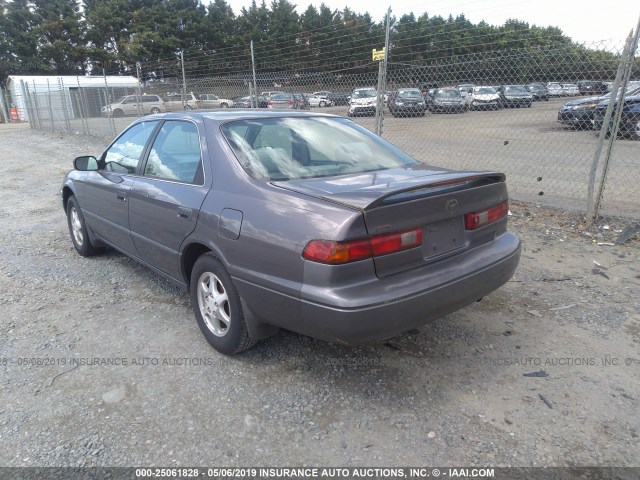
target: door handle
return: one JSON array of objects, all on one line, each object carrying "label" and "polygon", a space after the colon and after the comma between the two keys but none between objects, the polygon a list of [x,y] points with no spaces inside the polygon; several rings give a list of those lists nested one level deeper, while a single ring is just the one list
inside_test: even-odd
[{"label": "door handle", "polygon": [[117,198],[122,201],[125,202],[126,202],[127,198],[125,194],[117,194]]},{"label": "door handle", "polygon": [[192,209],[184,207],[178,207],[177,210],[177,216],[180,218],[187,220],[191,219],[192,211]]}]

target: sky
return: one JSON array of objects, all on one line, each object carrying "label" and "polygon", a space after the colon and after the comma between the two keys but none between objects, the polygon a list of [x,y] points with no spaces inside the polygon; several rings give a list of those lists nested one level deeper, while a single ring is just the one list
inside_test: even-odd
[{"label": "sky", "polygon": [[[413,12],[417,17],[426,11],[431,16],[439,15],[445,18],[463,13],[467,19],[474,23],[478,23],[483,20],[491,25],[500,25],[510,18],[515,18],[541,27],[556,26],[575,41],[589,43],[604,40],[611,40],[615,43],[623,44],[624,40],[631,30],[636,28],[640,14],[640,2],[636,0],[613,0],[609,2],[601,2],[594,0],[433,0],[420,2],[414,0],[324,0],[325,4],[331,8],[341,10],[348,5],[350,9],[358,13],[368,12],[375,21],[381,21],[390,4],[392,8],[392,15],[398,18],[404,14]],[[310,3],[318,7],[323,0],[289,0],[298,7],[297,12],[301,15]],[[249,7],[252,0],[226,0],[235,13],[239,14],[242,7]],[[261,0],[255,0],[259,5]],[[269,6],[272,0],[267,0]]]}]

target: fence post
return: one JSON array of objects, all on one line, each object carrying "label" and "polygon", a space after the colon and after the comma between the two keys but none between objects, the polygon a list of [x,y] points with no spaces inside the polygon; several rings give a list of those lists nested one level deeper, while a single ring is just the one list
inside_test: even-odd
[{"label": "fence post", "polygon": [[186,79],[185,70],[184,59],[183,50],[181,50],[180,53],[180,59],[182,71],[182,87],[181,91],[182,109],[186,111],[186,94],[187,96],[186,87]]},{"label": "fence post", "polygon": [[141,66],[140,62],[136,62],[136,66],[137,86],[136,90],[137,100],[137,107],[138,117],[142,117],[144,113],[144,106],[142,105],[141,78]]},{"label": "fence post", "polygon": [[30,103],[31,98],[29,95],[29,90],[28,86],[29,85],[25,86],[24,80],[20,80],[20,90],[22,97],[24,100],[24,107],[26,111],[26,116],[29,123],[29,128],[33,129],[33,112],[31,108],[31,101]]},{"label": "fence post", "polygon": [[107,112],[113,136],[117,135],[116,134],[116,131],[115,122],[113,118],[113,113],[110,106],[111,105],[111,101],[109,97],[108,84],[106,74],[104,68],[103,70],[103,76],[105,84],[105,90],[108,112]]},{"label": "fence post", "polygon": [[255,64],[254,53],[254,45],[252,39],[250,44],[251,52],[252,69],[253,79],[253,83],[255,98],[255,107],[254,104],[254,99],[253,95],[250,95],[251,105],[252,108],[258,108],[258,98],[256,78]]},{"label": "fence post", "polygon": [[10,123],[11,122],[9,110],[7,106],[4,90],[0,87],[0,108],[2,109],[2,113],[6,123]]},{"label": "fence post", "polygon": [[69,116],[69,112],[67,106],[67,99],[64,88],[64,81],[60,76],[58,79],[58,83],[60,94],[63,112],[63,116],[65,124],[64,132],[71,133],[71,125]]},{"label": "fence post", "polygon": [[384,106],[384,96],[386,92],[386,74],[389,51],[390,23],[391,7],[389,6],[387,11],[384,55],[384,59],[379,61],[378,86],[377,90],[376,113],[376,133],[378,136],[382,136],[383,130]]},{"label": "fence post", "polygon": [[40,112],[40,107],[38,101],[38,97],[36,84],[34,78],[33,83],[33,96],[35,107],[35,113],[36,113],[38,129],[42,129],[43,128],[41,115]]},{"label": "fence post", "polygon": [[78,87],[78,94],[76,97],[76,102],[78,106],[78,111],[80,115],[81,123],[83,128],[83,132],[86,136],[89,134],[88,127],[88,122],[85,116],[85,101],[83,97],[83,90],[80,85],[79,76],[76,76],[77,83]]},{"label": "fence post", "polygon": [[47,77],[47,89],[48,93],[47,97],[48,103],[48,107],[52,132],[55,132],[55,130],[53,112],[51,101],[51,92],[49,79]]},{"label": "fence post", "polygon": [[[634,53],[638,46],[640,30],[640,18],[634,36],[629,35],[625,43],[620,62],[608,104],[599,136],[590,172],[587,199],[587,226],[591,227],[597,218],[599,211],[614,144],[616,140],[625,94],[632,68]],[[601,176],[597,194],[595,194],[596,175],[599,161],[607,134],[609,136],[604,161],[603,172]],[[613,123],[611,120],[615,103],[620,107],[616,109]]]}]

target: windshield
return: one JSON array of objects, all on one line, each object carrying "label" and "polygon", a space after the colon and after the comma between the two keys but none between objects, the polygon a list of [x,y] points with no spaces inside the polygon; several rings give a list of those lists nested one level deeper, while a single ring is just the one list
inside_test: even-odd
[{"label": "windshield", "polygon": [[461,98],[460,92],[458,90],[452,89],[440,89],[436,91],[435,95],[439,97],[450,98]]},{"label": "windshield", "polygon": [[355,90],[352,96],[354,98],[367,98],[376,97],[376,91],[374,90]]},{"label": "windshield", "polygon": [[405,98],[420,97],[422,96],[420,90],[416,89],[413,89],[409,90],[399,90],[398,92],[398,96],[401,97]]},{"label": "windshield", "polygon": [[506,86],[505,91],[505,92],[514,93],[528,93],[526,89],[524,87],[520,86]]},{"label": "windshield", "polygon": [[402,167],[417,164],[412,158],[367,130],[348,120],[340,118],[310,117],[306,118],[271,118],[234,121],[221,126],[221,130],[245,171],[254,178],[272,181],[278,181],[333,176]]},{"label": "windshield", "polygon": [[477,94],[495,94],[496,92],[496,90],[494,88],[490,87],[477,87],[475,88],[474,89],[474,93]]}]

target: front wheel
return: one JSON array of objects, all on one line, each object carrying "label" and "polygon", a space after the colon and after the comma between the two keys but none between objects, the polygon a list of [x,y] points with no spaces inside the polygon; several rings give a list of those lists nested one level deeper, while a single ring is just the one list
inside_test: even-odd
[{"label": "front wheel", "polygon": [[208,252],[199,257],[194,266],[190,281],[190,291],[191,301],[198,325],[208,342],[218,351],[225,354],[233,354],[241,352],[253,346],[256,342],[250,337],[244,317],[239,295],[228,273],[220,261]]},{"label": "front wheel", "polygon": [[157,107],[153,107],[151,110],[152,115],[153,114],[157,114],[160,113],[160,109]]},{"label": "front wheel", "polygon": [[324,108],[322,107],[326,107],[326,102],[324,101],[320,101],[319,103],[319,107]]},{"label": "front wheel", "polygon": [[79,254],[86,257],[95,255],[100,252],[103,248],[94,247],[90,242],[85,220],[76,198],[72,194],[67,201],[67,208],[66,210],[69,229],[73,245]]},{"label": "front wheel", "polygon": [[220,108],[228,108],[228,104],[226,103],[221,103],[220,106]]}]

